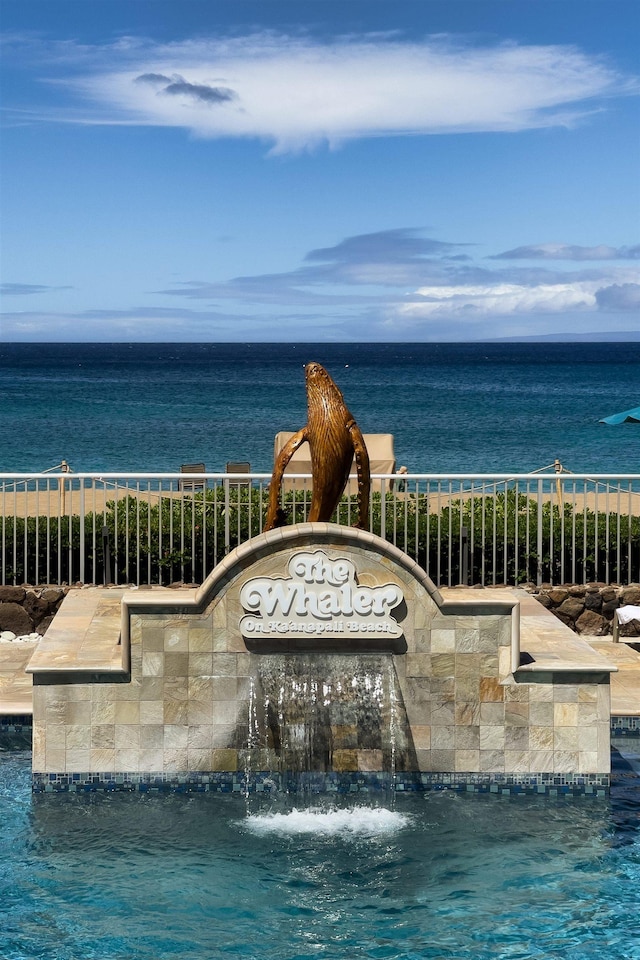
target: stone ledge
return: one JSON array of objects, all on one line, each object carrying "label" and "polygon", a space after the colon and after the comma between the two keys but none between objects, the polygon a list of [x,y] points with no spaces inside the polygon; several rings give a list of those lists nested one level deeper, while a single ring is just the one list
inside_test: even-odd
[{"label": "stone ledge", "polygon": [[68,674],[79,673],[122,674],[128,672],[128,649],[119,643],[120,635],[121,601],[124,590],[119,588],[94,588],[85,590],[75,590],[68,593],[54,621],[34,652],[26,669],[29,674]]}]

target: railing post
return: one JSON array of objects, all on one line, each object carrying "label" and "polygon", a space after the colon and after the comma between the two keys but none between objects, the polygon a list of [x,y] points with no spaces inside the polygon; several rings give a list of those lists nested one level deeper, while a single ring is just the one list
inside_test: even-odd
[{"label": "railing post", "polygon": [[468,586],[469,582],[469,575],[468,571],[469,567],[469,536],[468,527],[463,525],[461,528],[461,577],[460,581],[462,585]]},{"label": "railing post", "polygon": [[230,549],[230,490],[229,479],[225,478],[223,482],[224,484],[224,516],[225,520],[224,525],[225,549],[225,556],[229,555]]},{"label": "railing post", "polygon": [[80,502],[79,507],[80,516],[79,543],[80,556],[79,561],[79,579],[81,583],[85,584],[85,482],[82,478],[80,481],[80,489],[79,498]]},{"label": "railing post", "polygon": [[543,570],[542,558],[543,548],[543,480],[538,478],[537,505],[537,586],[541,586],[543,580],[542,576]]},{"label": "railing post", "polygon": [[108,525],[104,524],[102,530],[103,558],[103,578],[104,586],[106,586],[112,582],[111,571],[111,557]]}]

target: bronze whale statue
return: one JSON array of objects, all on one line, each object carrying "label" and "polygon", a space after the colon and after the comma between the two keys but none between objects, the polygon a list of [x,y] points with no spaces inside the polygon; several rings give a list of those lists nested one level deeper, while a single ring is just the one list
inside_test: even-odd
[{"label": "bronze whale statue", "polygon": [[358,520],[355,526],[361,528],[368,527],[370,480],[369,457],[363,436],[354,418],[346,406],[342,393],[326,370],[316,362],[306,364],[305,370],[308,410],[308,423],[290,438],[277,457],[271,480],[269,505],[264,530],[287,524],[286,517],[279,504],[283,474],[295,451],[305,442],[309,443],[312,474],[312,501],[308,517],[309,521],[329,521],[345,489],[354,457],[356,462],[358,481]]}]

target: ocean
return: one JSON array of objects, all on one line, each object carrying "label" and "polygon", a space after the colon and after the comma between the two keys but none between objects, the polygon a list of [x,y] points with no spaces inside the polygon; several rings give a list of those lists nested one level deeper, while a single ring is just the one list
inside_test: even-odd
[{"label": "ocean", "polygon": [[597,423],[599,418],[640,405],[640,343],[615,343],[325,344],[0,344],[0,473],[44,471],[66,459],[73,471],[176,472],[183,463],[204,462],[208,472],[223,472],[228,461],[249,461],[252,471],[269,473],[272,469],[274,435],[281,430],[297,430],[307,421],[303,365],[311,359],[322,363],[336,380],[363,433],[393,433],[397,463],[413,473],[529,472],[552,465],[556,458],[572,473],[640,473],[640,423],[610,427]]}]

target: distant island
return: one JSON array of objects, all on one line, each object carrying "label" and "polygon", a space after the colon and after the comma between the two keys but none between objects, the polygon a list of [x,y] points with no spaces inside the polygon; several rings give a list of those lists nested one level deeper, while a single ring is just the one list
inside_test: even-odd
[{"label": "distant island", "polygon": [[583,342],[640,342],[640,331],[604,331],[600,332],[591,332],[583,334],[561,333],[542,335],[514,336],[509,337],[489,338],[480,342],[504,343],[531,342],[564,342],[568,343]]}]

